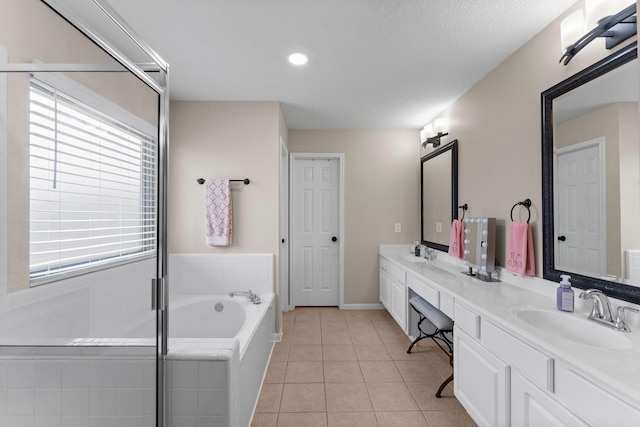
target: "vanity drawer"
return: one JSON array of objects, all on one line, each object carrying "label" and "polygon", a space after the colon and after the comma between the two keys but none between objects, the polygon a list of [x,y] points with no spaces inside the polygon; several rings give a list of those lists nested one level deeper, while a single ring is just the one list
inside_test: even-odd
[{"label": "vanity drawer", "polygon": [[482,324],[482,342],[487,348],[506,362],[519,370],[533,382],[544,389],[553,392],[554,388],[554,359],[537,350],[495,325],[491,322],[483,319]]},{"label": "vanity drawer", "polygon": [[451,318],[455,320],[454,315],[454,297],[441,291],[440,296],[440,304],[439,309],[445,314]]},{"label": "vanity drawer", "polygon": [[408,285],[412,290],[423,298],[436,308],[440,308],[440,304],[439,291],[430,286],[417,278],[411,274],[409,274],[408,281]]},{"label": "vanity drawer", "polygon": [[406,279],[407,273],[396,265],[392,266],[394,267],[392,272],[390,272],[396,281],[403,285],[406,285]]},{"label": "vanity drawer", "polygon": [[456,303],[455,306],[453,319],[454,317],[455,326],[456,326],[464,331],[472,337],[476,339],[480,339],[480,315],[479,315],[462,305]]}]

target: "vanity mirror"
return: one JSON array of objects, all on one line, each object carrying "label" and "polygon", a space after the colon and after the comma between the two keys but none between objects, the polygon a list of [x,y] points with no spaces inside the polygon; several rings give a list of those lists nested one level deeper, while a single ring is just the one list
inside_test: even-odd
[{"label": "vanity mirror", "polygon": [[457,187],[458,177],[457,162],[458,158],[457,147],[457,139],[426,155],[421,160],[421,239],[423,244],[429,247],[444,251],[448,251],[451,226],[453,219],[457,218]]},{"label": "vanity mirror", "polygon": [[640,304],[640,170],[640,142],[639,128],[637,43],[633,43],[542,93],[543,255],[543,278],[557,282],[562,274],[572,275],[572,285],[581,288],[599,288],[610,296]]}]

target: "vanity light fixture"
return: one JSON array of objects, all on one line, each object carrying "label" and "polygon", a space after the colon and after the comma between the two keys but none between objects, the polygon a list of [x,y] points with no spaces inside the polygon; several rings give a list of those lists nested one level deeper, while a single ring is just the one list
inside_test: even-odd
[{"label": "vanity light fixture", "polygon": [[[613,15],[606,16],[599,20],[594,28],[580,37],[574,43],[570,44],[566,40],[570,37],[575,37],[579,32],[583,24],[578,23],[579,18],[584,22],[584,16],[581,11],[574,12],[561,22],[561,41],[565,49],[560,61],[566,66],[576,54],[594,40],[600,37],[605,37],[605,49],[611,49],[637,33],[636,1]],[[602,6],[609,7],[613,4],[620,4],[620,1],[606,0],[587,0],[585,3],[588,20],[593,20],[593,16],[598,13],[609,13]],[[622,0],[623,3],[628,3],[630,0]]]},{"label": "vanity light fixture", "polygon": [[447,120],[443,118],[440,118],[435,120],[433,124],[431,123],[427,124],[420,132],[420,136],[421,144],[425,149],[428,144],[432,144],[434,148],[439,146],[441,143],[440,139],[449,134],[446,131],[448,124]]}]

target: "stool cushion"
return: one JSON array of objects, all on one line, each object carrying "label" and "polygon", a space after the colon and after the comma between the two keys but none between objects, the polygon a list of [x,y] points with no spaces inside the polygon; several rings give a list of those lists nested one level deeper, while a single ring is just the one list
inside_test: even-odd
[{"label": "stool cushion", "polygon": [[420,313],[437,328],[442,331],[452,331],[454,323],[452,319],[418,295],[414,295],[409,301],[413,308]]}]

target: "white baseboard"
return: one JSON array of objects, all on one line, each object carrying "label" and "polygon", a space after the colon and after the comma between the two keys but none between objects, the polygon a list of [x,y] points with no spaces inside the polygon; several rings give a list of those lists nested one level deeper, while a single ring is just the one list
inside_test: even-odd
[{"label": "white baseboard", "polygon": [[340,308],[344,310],[371,310],[384,309],[384,306],[380,303],[377,303],[373,304],[343,304]]},{"label": "white baseboard", "polygon": [[281,342],[283,334],[282,332],[275,332],[277,333],[273,333],[271,339],[272,342]]}]

